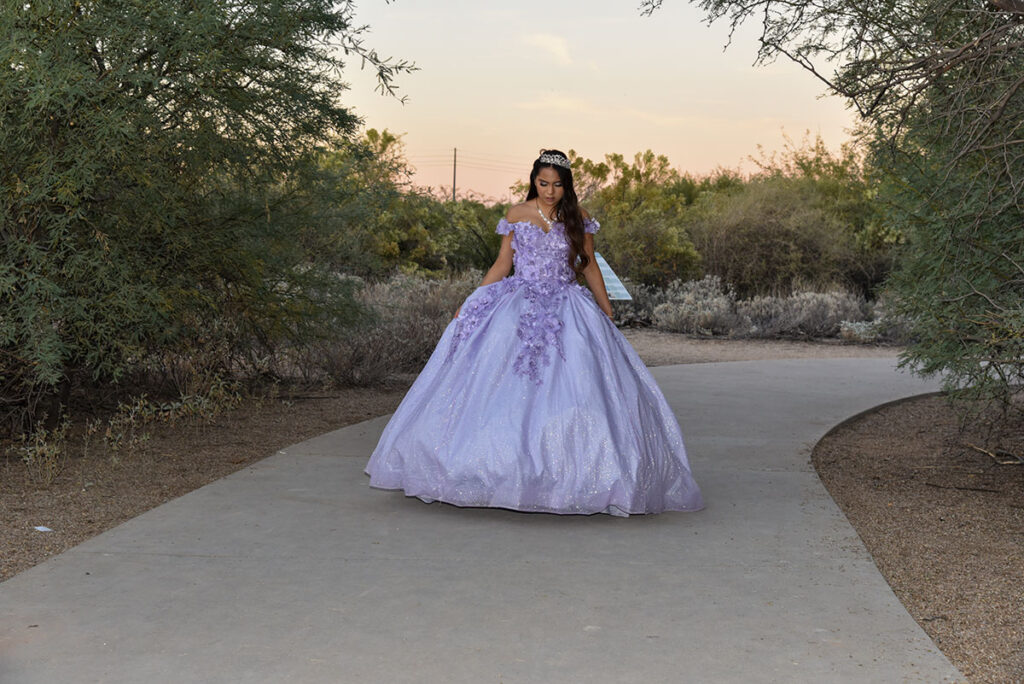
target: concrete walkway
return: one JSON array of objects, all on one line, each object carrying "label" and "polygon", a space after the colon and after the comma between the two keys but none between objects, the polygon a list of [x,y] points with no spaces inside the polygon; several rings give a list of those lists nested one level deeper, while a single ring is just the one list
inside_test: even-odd
[{"label": "concrete walkway", "polygon": [[898,602],[809,465],[809,448],[831,425],[881,402],[935,389],[934,385],[897,372],[886,358],[723,363],[655,368],[655,375],[680,419],[695,472],[709,505],[705,512],[629,518],[560,516],[424,504],[395,493],[369,489],[361,470],[386,420],[371,420],[306,442],[151,511],[0,585],[0,680],[3,684],[249,682],[487,683],[840,682],[931,682],[964,681]]}]

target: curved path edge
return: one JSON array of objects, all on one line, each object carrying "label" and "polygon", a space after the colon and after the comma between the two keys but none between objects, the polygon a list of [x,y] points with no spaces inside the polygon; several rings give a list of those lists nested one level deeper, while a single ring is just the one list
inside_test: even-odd
[{"label": "curved path edge", "polygon": [[44,682],[504,682],[951,682],[964,680],[899,603],[810,466],[810,449],[830,428],[846,418],[884,402],[937,389],[937,384],[895,371],[893,359],[828,359],[663,366],[651,369],[682,424],[694,472],[709,504],[705,511],[630,518],[558,516],[429,504],[369,488],[361,470],[388,417],[366,421],[287,448],[258,463],[157,508],[0,584],[0,681],[13,684]]}]

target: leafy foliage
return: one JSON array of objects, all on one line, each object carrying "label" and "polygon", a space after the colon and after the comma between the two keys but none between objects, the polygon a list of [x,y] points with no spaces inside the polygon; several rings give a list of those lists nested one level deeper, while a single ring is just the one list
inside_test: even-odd
[{"label": "leafy foliage", "polygon": [[412,186],[401,140],[386,130],[380,131],[370,128],[361,138],[323,153],[301,172],[296,194],[289,208],[296,230],[308,247],[330,262],[335,270],[372,280],[390,277],[393,272],[418,273],[436,277],[472,268],[486,269],[496,257],[501,241],[493,228],[505,210],[501,205],[489,207],[467,198],[456,202],[440,201],[425,190]]},{"label": "leafy foliage", "polygon": [[[944,161],[933,146],[927,157],[907,158],[894,168],[887,195],[894,221],[906,226],[907,243],[901,250],[898,268],[890,281],[895,311],[909,319],[915,343],[909,347],[903,361],[925,373],[945,373],[948,387],[964,400],[982,400],[979,406],[994,402],[1003,411],[1020,416],[1021,410],[1014,398],[1024,380],[1024,235],[1021,230],[1024,214],[1020,207],[1006,201],[993,202],[988,180],[975,164],[963,164],[955,174],[944,170]],[[918,188],[933,188],[941,185],[947,192],[924,195]]]},{"label": "leafy foliage", "polygon": [[[1024,2],[1001,0],[969,7],[955,0],[874,2],[867,0],[781,1],[700,0],[709,20],[724,19],[734,28],[749,20],[760,24],[760,58],[767,61],[782,55],[803,66],[856,108],[863,118],[862,136],[871,142],[874,166],[879,170],[878,204],[888,209],[888,221],[907,239],[900,251],[900,266],[891,284],[896,308],[909,317],[914,342],[904,360],[922,373],[944,373],[948,387],[961,397],[994,400],[1004,416],[1020,408],[1014,401],[1024,374],[1024,269],[1024,238],[1020,228],[1024,193],[1024,138],[1020,135],[1024,112]],[[642,10],[652,13],[663,0],[643,0]]]},{"label": "leafy foliage", "polygon": [[880,226],[861,156],[851,146],[836,154],[828,152],[820,138],[797,145],[790,142],[784,153],[756,160],[761,171],[747,179],[725,169],[698,179],[671,168],[666,158],[649,151],[636,155],[630,164],[621,155],[609,154],[601,164],[574,156],[574,173],[590,207],[602,220],[601,250],[620,274],[637,284],[663,287],[675,279],[687,280],[702,274],[714,275],[733,286],[740,296],[790,291],[802,285],[821,287],[836,283],[871,295],[889,268],[889,252],[898,235],[888,235]]},{"label": "leafy foliage", "polygon": [[573,150],[569,152],[574,168],[574,181],[580,188],[580,196],[602,223],[600,251],[622,275],[642,284],[664,284],[675,279],[687,279],[699,273],[700,257],[686,233],[682,219],[686,207],[696,197],[696,183],[670,166],[667,157],[648,151],[636,154],[631,164],[620,154],[607,154],[604,162],[597,163],[577,156]]},{"label": "leafy foliage", "polygon": [[116,382],[130,374],[161,372],[167,357],[211,356],[211,365],[226,369],[250,362],[279,343],[321,335],[352,320],[360,312],[347,286],[294,236],[287,206],[297,191],[294,169],[308,166],[313,147],[339,141],[353,132],[358,119],[337,102],[342,62],[327,42],[334,39],[377,69],[382,89],[392,89],[391,78],[412,65],[384,61],[362,46],[349,4],[317,0],[197,0],[193,2],[54,0],[3,5],[0,26],[6,39],[0,47],[0,302],[0,402],[16,430],[46,403],[59,403],[76,383],[91,379]]},{"label": "leafy foliage", "polygon": [[842,232],[842,225],[815,204],[809,188],[781,179],[752,181],[740,191],[729,195],[716,195],[708,197],[690,219],[691,230],[708,272],[731,284],[740,296],[790,291],[802,283],[824,285],[842,278],[840,263],[844,257],[842,242],[836,239]]}]

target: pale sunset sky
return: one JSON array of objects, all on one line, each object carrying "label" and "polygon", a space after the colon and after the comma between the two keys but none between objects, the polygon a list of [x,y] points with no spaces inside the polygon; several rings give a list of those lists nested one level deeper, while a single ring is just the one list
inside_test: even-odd
[{"label": "pale sunset sky", "polygon": [[731,46],[723,52],[729,28],[723,23],[704,25],[700,11],[682,0],[668,0],[651,18],[639,15],[639,0],[520,0],[500,3],[475,0],[367,0],[356,5],[356,21],[372,28],[364,42],[380,53],[414,61],[421,70],[398,78],[400,93],[409,97],[405,104],[375,93],[372,73],[359,70],[358,59],[348,60],[344,77],[352,86],[341,99],[365,119],[366,126],[401,134],[417,186],[452,187],[452,149],[458,148],[458,193],[508,201],[510,185],[525,177],[540,148],[574,149],[585,157],[601,161],[606,153],[634,154],[647,149],[666,155],[675,168],[698,175],[720,167],[751,171],[747,156],[783,148],[785,134],[799,141],[807,130],[835,150],[846,140],[853,118],[837,97],[823,97],[824,85],[788,61],[755,68],[756,26],[738,31]]}]

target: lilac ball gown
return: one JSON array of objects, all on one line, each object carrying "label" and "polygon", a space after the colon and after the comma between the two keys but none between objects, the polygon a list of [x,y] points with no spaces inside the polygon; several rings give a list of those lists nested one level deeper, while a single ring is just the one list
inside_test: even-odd
[{"label": "lilac ball gown", "polygon": [[[568,514],[609,513],[615,515],[697,510],[704,507],[700,491],[691,475],[679,426],[658,386],[634,349],[597,305],[588,289],[578,284],[567,262],[569,247],[562,224],[556,222],[548,233],[532,223],[499,221],[498,234],[512,233],[514,275],[476,290],[464,302],[459,316],[448,325],[434,352],[387,425],[366,467],[372,487],[404,490],[406,495],[458,505]],[[584,230],[595,233],[600,224],[588,218]]]}]

